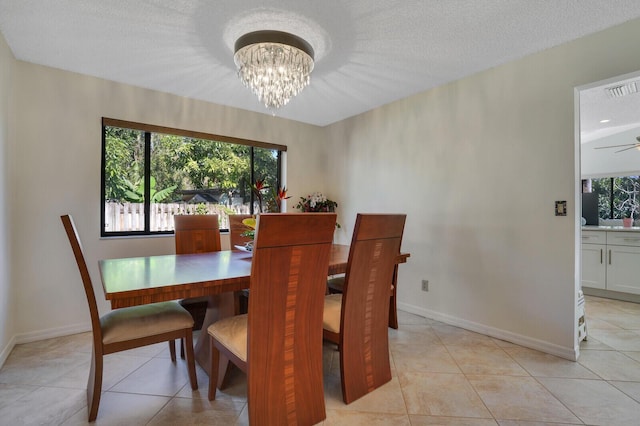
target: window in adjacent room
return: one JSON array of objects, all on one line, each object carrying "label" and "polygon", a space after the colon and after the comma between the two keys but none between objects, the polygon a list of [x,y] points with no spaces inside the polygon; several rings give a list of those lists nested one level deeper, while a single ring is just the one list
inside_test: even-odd
[{"label": "window in adjacent room", "polygon": [[160,234],[173,232],[173,214],[219,214],[221,229],[228,229],[228,214],[252,214],[259,209],[251,184],[260,178],[270,188],[280,187],[281,159],[285,146],[111,119],[102,118],[102,181],[101,236],[108,236]]},{"label": "window in adjacent room", "polygon": [[627,218],[640,219],[640,176],[625,176],[621,177],[611,177],[590,179],[591,187],[591,191],[598,194],[598,214],[600,219],[618,219]]}]

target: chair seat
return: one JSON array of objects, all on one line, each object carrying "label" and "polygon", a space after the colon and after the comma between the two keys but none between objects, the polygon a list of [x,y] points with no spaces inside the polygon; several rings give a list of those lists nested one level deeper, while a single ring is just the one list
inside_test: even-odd
[{"label": "chair seat", "polygon": [[342,303],[342,294],[332,294],[326,296],[324,301],[323,328],[334,333],[340,333],[340,327]]},{"label": "chair seat", "polygon": [[100,318],[103,335],[103,344],[108,344],[136,339],[152,335],[170,332],[193,327],[193,317],[175,301],[170,301],[119,309],[112,311]]},{"label": "chair seat", "polygon": [[218,321],[208,327],[208,334],[227,348],[242,361],[246,362],[247,358],[247,343],[248,329],[247,314],[225,318]]}]

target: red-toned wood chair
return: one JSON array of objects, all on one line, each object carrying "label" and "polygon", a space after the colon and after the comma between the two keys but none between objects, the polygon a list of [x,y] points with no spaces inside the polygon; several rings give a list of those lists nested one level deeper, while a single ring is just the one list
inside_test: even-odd
[{"label": "red-toned wood chair", "polygon": [[[397,287],[398,265],[397,263],[394,268],[394,272],[391,285],[389,305],[389,317],[388,326],[391,328],[398,329],[397,302]],[[331,277],[327,280],[327,293],[330,294],[342,293],[344,287],[345,275],[342,274]]]},{"label": "red-toned wood chair", "polygon": [[323,298],[336,218],[335,213],[266,213],[259,216],[253,252],[249,306],[248,314],[227,318],[214,323],[208,328],[211,348],[211,372],[209,384],[209,400],[215,399],[220,355],[226,357],[247,374],[249,422],[253,425],[309,425],[318,423],[326,418],[323,387],[322,332]]},{"label": "red-toned wood chair", "polygon": [[90,312],[93,338],[92,359],[87,387],[88,421],[93,422],[97,416],[101,394],[103,367],[103,356],[109,354],[165,341],[169,342],[172,362],[176,362],[175,339],[184,339],[187,343],[187,362],[189,377],[192,389],[197,390],[197,385],[192,338],[193,319],[190,314],[175,301],[157,303],[118,309],[100,317],[91,280],[78,234],[71,216],[65,214],[61,219],[72,249],[82,280]]},{"label": "red-toned wood chair", "polygon": [[351,243],[347,268],[342,294],[332,294],[325,297],[323,333],[325,339],[337,344],[340,354],[341,383],[344,403],[348,404],[381,386],[391,380],[388,337],[389,299],[389,284],[392,280],[401,243],[406,216],[402,214],[358,214]]},{"label": "red-toned wood chair", "polygon": [[[218,215],[212,214],[208,215],[174,215],[175,249],[176,254],[189,254],[221,251],[221,241],[219,228]],[[190,298],[180,300],[179,303],[191,314],[194,319],[194,323],[193,330],[200,330],[203,324],[209,299],[206,295],[202,297]],[[180,352],[182,358],[184,358],[184,343],[182,340]]]},{"label": "red-toned wood chair", "polygon": [[215,213],[205,215],[174,215],[175,244],[176,254],[187,254],[213,252],[221,250],[221,244],[218,217]]}]

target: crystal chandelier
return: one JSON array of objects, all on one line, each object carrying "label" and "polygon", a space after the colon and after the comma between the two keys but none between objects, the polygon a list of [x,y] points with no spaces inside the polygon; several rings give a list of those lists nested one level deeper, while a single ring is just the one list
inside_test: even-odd
[{"label": "crystal chandelier", "polygon": [[310,83],[310,74],[314,68],[313,49],[306,41],[292,34],[275,31],[257,31],[242,36],[236,41],[235,46],[234,62],[238,68],[238,75],[245,86],[249,88],[267,108],[274,110],[286,105],[292,97],[296,95]]}]

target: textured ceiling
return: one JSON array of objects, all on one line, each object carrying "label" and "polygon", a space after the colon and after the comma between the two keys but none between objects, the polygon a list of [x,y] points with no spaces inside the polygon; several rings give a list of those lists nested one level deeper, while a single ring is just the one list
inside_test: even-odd
[{"label": "textured ceiling", "polygon": [[626,21],[640,17],[640,0],[278,0],[189,1],[185,0],[0,0],[0,30],[17,59],[201,100],[270,114],[240,82],[235,74],[232,47],[238,37],[247,32],[266,29],[286,31],[302,37],[313,45],[317,59],[310,86],[276,114],[281,117],[323,126],[405,97]]},{"label": "textured ceiling", "polygon": [[[581,143],[586,143],[598,140],[602,140],[600,145],[607,145],[606,137],[640,128],[640,73],[636,72],[632,75],[607,80],[584,89],[580,91],[580,115]],[[606,89],[635,82],[637,92],[618,97],[611,97]],[[636,143],[635,136],[628,143]],[[635,135],[640,137],[640,129]]]}]

